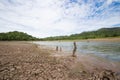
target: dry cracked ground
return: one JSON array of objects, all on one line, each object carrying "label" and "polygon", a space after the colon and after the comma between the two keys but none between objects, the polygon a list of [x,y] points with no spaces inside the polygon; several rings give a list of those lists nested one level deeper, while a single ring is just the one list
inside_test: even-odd
[{"label": "dry cracked ground", "polygon": [[90,72],[77,65],[76,67],[77,61],[76,63],[76,58],[70,57],[72,56],[63,57],[59,57],[51,56],[52,53],[56,53],[57,54],[54,50],[52,50],[44,48],[41,46],[38,47],[37,45],[25,42],[0,42],[0,80],[120,80],[120,76],[119,73],[116,73],[110,70],[100,70],[96,69],[92,72]]}]

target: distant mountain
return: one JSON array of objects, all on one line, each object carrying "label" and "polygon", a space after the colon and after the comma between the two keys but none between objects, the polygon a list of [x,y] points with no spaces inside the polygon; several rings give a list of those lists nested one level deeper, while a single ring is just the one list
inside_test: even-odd
[{"label": "distant mountain", "polygon": [[38,40],[38,38],[32,36],[27,34],[28,33],[26,33],[15,31],[11,32],[3,33],[0,33],[0,41],[23,41],[34,40]]},{"label": "distant mountain", "polygon": [[92,31],[84,32],[77,34],[73,34],[69,36],[61,36],[49,37],[42,39],[45,40],[70,40],[83,39],[88,39],[101,38],[114,37],[120,37],[120,27],[115,27],[113,28],[102,28],[96,31]]}]

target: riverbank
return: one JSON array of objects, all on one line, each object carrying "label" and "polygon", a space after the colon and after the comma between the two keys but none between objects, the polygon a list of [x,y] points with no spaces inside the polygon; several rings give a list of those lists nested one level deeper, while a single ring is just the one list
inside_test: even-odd
[{"label": "riverbank", "polygon": [[120,42],[120,37],[110,37],[108,38],[102,38],[90,39],[84,39],[72,40],[56,40],[59,41],[87,41],[85,42],[95,41],[102,42],[100,41],[106,42],[104,41],[109,42]]},{"label": "riverbank", "polygon": [[101,78],[108,78],[111,80],[118,79],[116,78],[120,79],[120,75],[119,71],[120,71],[119,67],[119,63],[115,63],[111,62],[95,57],[92,55],[83,55],[75,57],[71,57],[71,55],[65,55],[64,56],[65,52],[56,52],[55,50],[49,49],[45,47],[36,45],[31,43],[23,42],[0,42],[0,80],[97,80]]},{"label": "riverbank", "polygon": [[104,38],[92,39],[87,39],[87,41],[103,41],[106,42],[104,41],[109,42],[120,42],[120,37],[116,38],[111,37],[109,38]]}]

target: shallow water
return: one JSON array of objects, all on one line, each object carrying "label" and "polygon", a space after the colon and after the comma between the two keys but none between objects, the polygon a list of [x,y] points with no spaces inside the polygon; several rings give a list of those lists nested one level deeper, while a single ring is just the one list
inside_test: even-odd
[{"label": "shallow water", "polygon": [[[105,57],[103,58],[109,59],[115,61],[120,61],[120,42],[101,42],[93,41],[89,42],[85,41],[80,42],[81,41],[77,42],[76,41],[77,47],[77,53],[80,54],[94,54],[98,56]],[[45,45],[49,47],[54,48],[57,46],[62,48],[62,50],[64,50],[72,52],[73,48],[73,42],[65,42],[61,41],[63,42],[57,41],[38,41],[34,42],[34,43],[42,45]]]}]

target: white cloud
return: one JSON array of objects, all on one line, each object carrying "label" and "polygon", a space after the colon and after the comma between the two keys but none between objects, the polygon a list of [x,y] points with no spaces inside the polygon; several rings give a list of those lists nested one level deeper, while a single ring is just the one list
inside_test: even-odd
[{"label": "white cloud", "polygon": [[107,3],[108,5],[112,3],[113,0],[107,0]]},{"label": "white cloud", "polygon": [[[99,1],[96,3],[93,1],[84,2],[83,0],[79,0],[72,2],[69,0],[44,0],[46,1],[40,0],[0,0],[0,23],[1,27],[0,28],[0,32],[17,30],[26,32],[34,36],[39,37],[55,36],[62,35],[67,35],[75,33],[78,33],[89,30],[94,30],[103,27],[109,27],[116,24],[120,24],[120,11],[117,12],[113,11],[119,9],[120,6],[119,5],[117,9],[116,6],[116,5],[109,7],[110,4],[112,4],[113,0],[109,0],[105,1],[104,0],[100,0],[100,2],[103,2],[103,4],[99,3]],[[102,6],[96,7],[96,4]],[[114,0],[117,2],[119,2],[119,0]]]}]

